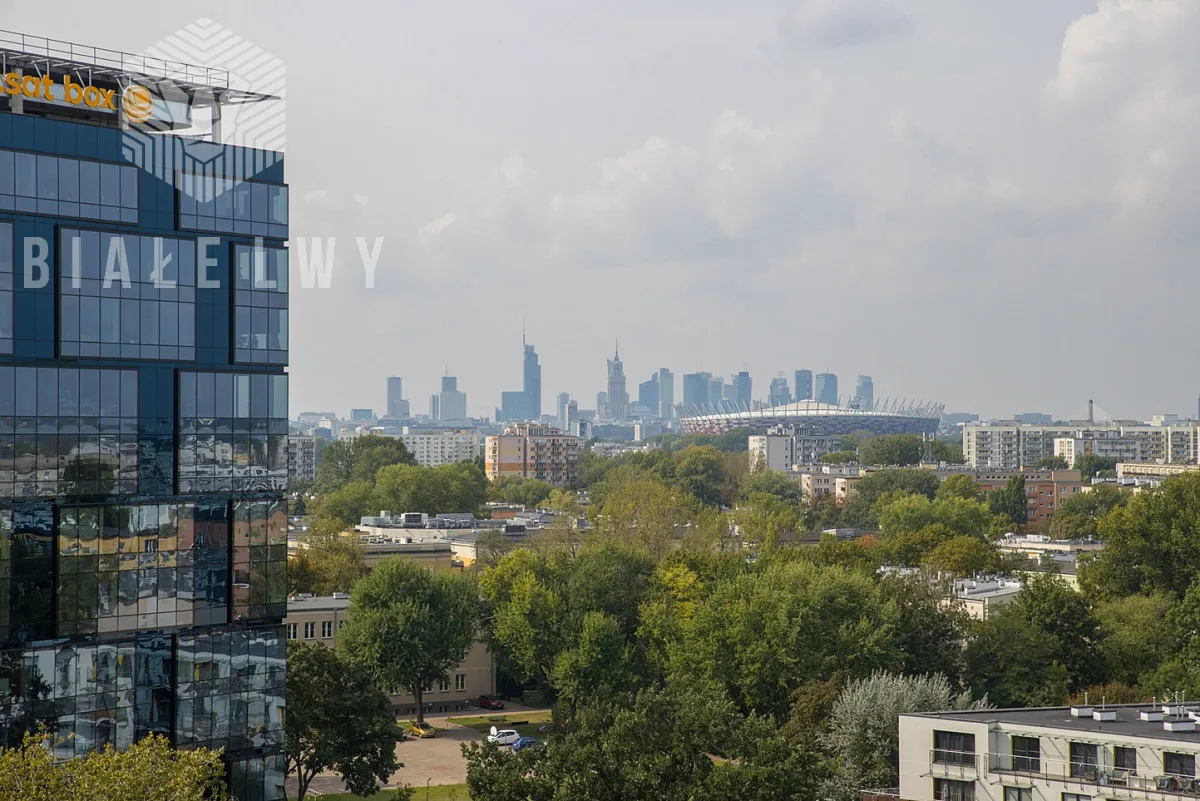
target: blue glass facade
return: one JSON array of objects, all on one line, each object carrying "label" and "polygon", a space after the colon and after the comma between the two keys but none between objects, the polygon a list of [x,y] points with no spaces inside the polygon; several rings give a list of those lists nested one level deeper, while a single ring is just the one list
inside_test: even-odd
[{"label": "blue glass facade", "polygon": [[287,308],[287,191],[281,158],[248,159],[245,152],[225,145],[226,161],[267,165],[246,180],[160,176],[127,162],[117,128],[20,114],[0,108],[0,747],[42,722],[58,729],[62,757],[111,743],[121,748],[154,731],[180,745],[225,748],[232,784],[243,800],[281,798],[286,594]]}]

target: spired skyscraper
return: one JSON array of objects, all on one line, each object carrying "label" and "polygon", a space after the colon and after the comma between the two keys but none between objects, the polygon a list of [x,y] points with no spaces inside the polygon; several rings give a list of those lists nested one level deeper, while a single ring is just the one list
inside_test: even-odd
[{"label": "spired skyscraper", "polygon": [[[8,41],[0,50],[7,65],[58,85],[58,95],[0,98],[0,745],[12,745],[41,722],[50,723],[54,756],[64,759],[109,745],[122,750],[149,734],[161,734],[178,747],[222,748],[232,792],[241,799],[283,799],[282,722],[285,680],[288,391],[288,195],[282,155],[221,144],[214,129],[201,164],[174,135],[145,129],[171,127],[158,100],[145,114],[119,99],[148,85],[171,100],[171,119],[215,117],[222,101],[264,102],[275,98],[121,71],[112,64],[144,64],[140,57],[116,54],[103,66],[81,62],[90,47]],[[60,87],[83,79],[118,98],[112,110],[70,104]]]},{"label": "spired skyscraper", "polygon": [[619,354],[619,348],[616,348],[613,359],[607,360],[607,392],[608,418],[614,421],[625,421],[628,404],[628,395],[626,389],[626,380]]},{"label": "spired skyscraper", "polygon": [[527,416],[530,420],[537,421],[541,415],[541,369],[538,357],[533,346],[523,342],[524,357],[523,368],[523,389],[526,399]]}]

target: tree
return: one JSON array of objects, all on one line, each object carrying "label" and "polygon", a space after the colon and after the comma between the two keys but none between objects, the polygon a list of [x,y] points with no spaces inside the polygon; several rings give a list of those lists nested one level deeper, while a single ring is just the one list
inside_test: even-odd
[{"label": "tree", "polygon": [[910,675],[942,674],[957,686],[962,672],[962,643],[968,630],[968,616],[959,606],[945,603],[942,588],[921,576],[903,577],[884,577],[878,584],[883,604],[883,619],[900,660],[892,668]]},{"label": "tree", "polygon": [[313,776],[330,769],[340,775],[349,791],[365,797],[378,791],[379,785],[402,766],[395,758],[396,743],[404,739],[404,733],[396,723],[389,696],[374,685],[367,668],[344,661],[335,651],[323,645],[293,642],[288,644],[287,694],[289,706],[284,729],[284,747],[288,773],[296,775],[299,784],[298,799],[303,801]]},{"label": "tree", "polygon": [[959,465],[965,463],[965,457],[963,453],[961,445],[952,443],[945,442],[941,440],[935,440],[932,445],[932,454],[935,461],[940,462],[944,462],[950,465]]},{"label": "tree", "polygon": [[1009,613],[1021,616],[1031,624],[1052,637],[1056,643],[1054,659],[1066,669],[1068,684],[1071,690],[1106,680],[1099,655],[1100,625],[1087,599],[1068,585],[1058,575],[1039,573],[1028,577]]},{"label": "tree", "polygon": [[1036,462],[1036,468],[1043,470],[1064,470],[1069,469],[1069,465],[1064,457],[1056,455],[1049,455],[1043,457]]},{"label": "tree", "polygon": [[386,465],[401,464],[416,465],[416,460],[399,438],[370,435],[364,435],[348,440],[331,441],[324,449],[318,463],[316,485],[321,492],[333,491],[352,481],[363,481],[372,483],[378,470]]},{"label": "tree", "polygon": [[350,591],[354,585],[367,571],[365,560],[365,548],[355,534],[343,534],[341,522],[319,514],[312,522],[308,531],[301,536],[296,555],[290,558],[288,575],[289,587],[293,592],[311,592],[321,595]]},{"label": "tree", "polygon": [[1062,704],[1067,697],[1067,670],[1055,660],[1060,646],[1054,637],[1031,623],[1024,616],[1004,610],[976,623],[965,652],[966,682],[976,696],[986,695],[989,701],[1002,708],[1024,706],[1053,706]]},{"label": "tree", "polygon": [[351,529],[360,522],[362,517],[375,514],[381,509],[373,480],[349,482],[319,497],[313,513],[319,516],[337,521],[343,529]]},{"label": "tree", "polygon": [[995,547],[978,537],[965,535],[959,535],[940,543],[926,556],[925,563],[936,570],[952,573],[962,577],[971,576],[981,572],[995,570],[999,563],[999,555]]},{"label": "tree", "polygon": [[414,696],[417,704],[417,721],[424,721],[424,692],[465,657],[476,636],[479,610],[475,587],[466,577],[453,573],[435,572],[402,557],[381,560],[353,589],[346,617],[339,631],[338,650],[351,661],[369,668],[378,684],[390,694],[403,690]]},{"label": "tree", "polygon": [[973,476],[962,474],[948,476],[937,489],[935,499],[942,499],[954,497],[972,501],[980,501],[981,494]]},{"label": "tree", "polygon": [[692,495],[676,487],[669,486],[652,476],[628,467],[620,467],[605,479],[599,503],[593,502],[590,512],[596,524],[596,537],[615,542],[635,544],[657,557],[664,555],[672,547],[678,528],[692,518],[696,501]]},{"label": "tree", "polygon": [[1110,599],[1137,594],[1165,593],[1176,598],[1182,598],[1200,572],[1200,473],[1191,472],[1166,479],[1159,488],[1140,491],[1124,506],[1117,506],[1097,522],[1097,534],[1105,540],[1105,549],[1095,559],[1080,567],[1080,583],[1091,597]]},{"label": "tree", "polygon": [[770,495],[785,501],[799,501],[803,497],[798,483],[788,478],[778,471],[768,470],[758,470],[745,474],[740,481],[740,496],[746,499],[757,493]]},{"label": "tree", "polygon": [[0,751],[0,801],[92,801],[96,799],[168,799],[172,801],[224,801],[227,797],[221,753],[205,749],[172,750],[166,738],[154,734],[134,743],[129,749],[118,752],[111,746],[60,762],[42,742],[51,734],[43,731],[26,733],[19,746]]},{"label": "tree", "polygon": [[857,452],[852,450],[840,450],[827,453],[821,456],[820,461],[823,464],[844,464],[857,462],[858,456]]},{"label": "tree", "polygon": [[488,484],[486,477],[475,463],[458,462],[430,468],[399,464],[387,466],[379,470],[376,480],[377,499],[381,507],[396,511],[420,512],[432,515],[455,512],[475,512],[486,503]]},{"label": "tree", "polygon": [[535,508],[542,504],[551,494],[554,488],[547,482],[536,479],[529,479],[518,477],[505,477],[491,484],[488,489],[488,497],[492,500],[521,505],[531,508]]},{"label": "tree", "polygon": [[895,495],[884,496],[875,504],[881,533],[886,537],[901,532],[919,531],[930,525],[940,524],[956,535],[967,535],[979,538],[985,538],[993,525],[994,516],[987,506],[982,503],[955,496],[943,497],[932,501],[924,495]]},{"label": "tree", "polygon": [[725,483],[727,476],[720,453],[716,448],[691,446],[680,453],[676,473],[676,482],[680,487],[694,496],[700,503],[714,506],[720,504],[722,487]]},{"label": "tree", "polygon": [[584,616],[577,642],[573,647],[560,653],[555,660],[551,679],[561,698],[570,705],[570,717],[574,719],[579,704],[612,698],[631,687],[633,677],[629,668],[624,636],[616,619],[601,612],[589,612]]},{"label": "tree", "polygon": [[921,463],[924,446],[921,436],[908,434],[878,435],[859,446],[859,460],[862,464],[896,466],[906,466]]},{"label": "tree", "polygon": [[1118,459],[1110,457],[1103,457],[1089,454],[1076,458],[1075,469],[1080,471],[1082,480],[1086,483],[1103,472],[1115,470]]},{"label": "tree", "polygon": [[1134,595],[1098,603],[1095,612],[1101,636],[1099,647],[1102,660],[1114,680],[1133,685],[1152,684],[1152,672],[1177,651],[1175,632],[1169,615],[1173,606],[1170,596],[1160,593],[1152,595]]},{"label": "tree", "polygon": [[1128,503],[1133,494],[1127,490],[1109,485],[1096,485],[1089,491],[1075,494],[1059,504],[1050,522],[1049,534],[1054,540],[1077,540],[1097,537],[1099,533],[1099,521],[1115,508],[1122,507]]},{"label": "tree", "polygon": [[1025,475],[1014,475],[1009,477],[1005,487],[994,489],[988,492],[988,503],[991,510],[994,514],[1003,516],[1014,525],[1022,525],[1028,521],[1028,500],[1025,487]]},{"label": "tree", "polygon": [[845,511],[843,521],[843,525],[870,528],[878,526],[878,518],[874,507],[879,498],[890,493],[919,494],[933,500],[941,483],[933,470],[906,468],[875,470],[856,482],[854,493]]},{"label": "tree", "polygon": [[940,675],[906,676],[879,671],[864,679],[850,681],[833,706],[823,743],[834,759],[834,774],[822,789],[826,798],[851,800],[858,797],[863,788],[899,786],[899,715],[908,713],[988,708],[987,698],[975,702],[969,694],[957,695],[945,677]]}]

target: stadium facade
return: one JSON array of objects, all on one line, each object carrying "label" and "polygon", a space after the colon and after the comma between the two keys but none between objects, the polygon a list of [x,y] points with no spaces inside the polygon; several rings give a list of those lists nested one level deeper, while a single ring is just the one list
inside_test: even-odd
[{"label": "stadium facade", "polygon": [[936,432],[943,406],[932,403],[893,402],[879,404],[872,410],[849,408],[809,400],[756,409],[736,408],[729,404],[716,408],[679,405],[676,409],[684,432],[717,434],[740,428],[767,428],[778,425],[796,426],[820,436],[844,435],[864,431],[874,434],[932,434]]},{"label": "stadium facade", "polygon": [[193,113],[215,121],[223,104],[272,100],[229,88],[227,74],[0,31],[0,72],[11,77],[0,97],[0,747],[14,745],[26,731],[48,724],[56,756],[67,758],[110,744],[121,750],[149,734],[162,734],[178,747],[223,749],[232,792],[243,801],[283,798],[282,718],[284,708],[286,581],[288,194],[281,155],[172,134],[191,127]]}]

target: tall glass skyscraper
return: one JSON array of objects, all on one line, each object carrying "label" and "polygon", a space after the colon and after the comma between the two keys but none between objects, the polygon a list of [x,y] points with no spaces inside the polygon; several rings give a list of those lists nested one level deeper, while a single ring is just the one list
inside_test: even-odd
[{"label": "tall glass skyscraper", "polygon": [[811,370],[796,370],[794,379],[795,381],[795,401],[809,400],[814,398],[813,389],[813,374]]},{"label": "tall glass skyscraper", "polygon": [[816,376],[815,385],[815,398],[818,402],[831,405],[837,405],[839,396],[838,393],[838,380],[836,374],[828,373],[821,373]]},{"label": "tall glass skyscraper", "polygon": [[537,354],[533,345],[523,344],[523,390],[526,400],[528,419],[536,422],[541,417],[541,370]]},{"label": "tall glass skyscraper", "polygon": [[[160,99],[161,79],[56,57],[9,43],[0,49],[7,67],[59,87],[87,76],[95,98],[112,91],[113,107],[90,106],[25,82],[23,94],[0,96],[0,745],[10,745],[41,723],[56,733],[55,755],[65,758],[110,744],[122,749],[153,732],[167,736],[178,747],[224,748],[232,789],[242,801],[283,798],[282,724],[285,664],[287,465],[288,190],[280,155],[176,137],[163,131],[186,123],[195,108],[217,109],[233,92],[224,85],[172,84],[172,100]],[[134,102],[147,85],[154,88],[153,105]],[[237,93],[244,102],[270,98]]]}]

